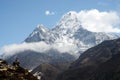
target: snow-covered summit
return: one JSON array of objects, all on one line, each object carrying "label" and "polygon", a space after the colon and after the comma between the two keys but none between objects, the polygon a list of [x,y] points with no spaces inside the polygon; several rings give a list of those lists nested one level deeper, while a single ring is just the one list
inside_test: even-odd
[{"label": "snow-covered summit", "polygon": [[[50,30],[43,25],[38,25],[29,36],[25,39],[24,43],[7,46],[3,47],[4,52],[3,53],[0,57],[3,58],[11,60],[12,59],[16,56],[17,56],[21,59],[23,63],[22,65],[26,66],[30,68],[33,68],[37,66],[41,63],[47,63],[51,62],[53,63],[57,61],[67,61],[71,63],[71,58],[78,58],[81,53],[82,53],[89,48],[90,48],[104,41],[104,40],[108,40],[118,38],[118,36],[112,34],[100,32],[92,32],[85,29],[81,22],[77,12],[71,11],[67,13],[66,13],[55,26],[56,27]],[[27,55],[27,59],[26,57]]]},{"label": "snow-covered summit", "polygon": [[78,20],[78,16],[77,12],[71,11],[69,12],[62,16],[62,17],[58,23],[57,23],[55,28],[53,29],[56,30],[59,28],[60,29],[68,29],[66,30],[71,29],[73,29],[71,30],[79,28],[81,25],[81,23],[79,19]]},{"label": "snow-covered summit", "polygon": [[40,24],[39,26],[38,24],[35,30],[36,31],[40,31],[45,32],[49,31],[49,29],[45,27],[43,26],[45,25]]},{"label": "snow-covered summit", "polygon": [[[56,45],[56,48],[64,48],[68,47],[67,49],[74,54],[74,53],[81,52],[85,51],[85,50],[98,44],[105,40],[108,40],[118,38],[118,36],[112,34],[100,32],[99,33],[93,32],[86,30],[82,24],[78,15],[80,13],[78,13],[74,11],[71,11],[62,16],[62,18],[60,20],[52,30],[50,30],[46,28],[42,25],[37,26],[37,27],[29,36],[25,41],[26,42],[38,42],[43,41],[48,44],[54,45],[54,48]],[[68,49],[69,47],[70,49]]]},{"label": "snow-covered summit", "polygon": [[37,42],[46,40],[48,36],[49,29],[48,29],[42,25],[38,25],[28,37],[28,38],[25,39],[25,42]]}]

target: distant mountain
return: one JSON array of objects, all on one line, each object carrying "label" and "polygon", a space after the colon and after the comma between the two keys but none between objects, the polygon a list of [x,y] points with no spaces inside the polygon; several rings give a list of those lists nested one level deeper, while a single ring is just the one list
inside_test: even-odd
[{"label": "distant mountain", "polygon": [[[89,48],[90,48],[100,43],[105,40],[109,40],[118,38],[118,36],[111,34],[101,32],[99,33],[92,32],[85,29],[84,30],[84,26],[82,26],[82,24],[78,15],[79,14],[73,11],[69,11],[71,12],[66,13],[61,19],[55,26],[55,28],[51,29],[52,30],[46,28],[42,25],[38,25],[33,31],[24,41],[25,42],[20,44],[22,45],[26,45],[21,47],[20,46],[17,50],[9,52],[11,51],[9,51],[5,53],[3,53],[1,57],[4,58],[4,56],[6,60],[10,62],[17,56],[20,59],[22,66],[27,68],[32,69],[36,67],[42,63],[54,63],[58,64],[60,62],[66,63],[66,62],[70,63],[78,58],[81,53],[82,53]],[[47,47],[38,43],[42,42],[46,44],[44,45],[47,45]],[[38,46],[39,45],[41,46]],[[23,47],[25,48],[22,48]],[[43,47],[45,48],[42,48]],[[9,55],[10,54],[12,55]]]},{"label": "distant mountain", "polygon": [[83,27],[77,12],[73,11],[69,11],[71,12],[66,13],[56,25],[52,30],[48,29],[42,25],[38,25],[36,29],[25,39],[25,42],[29,43],[36,42],[44,41],[46,43],[52,45],[56,45],[56,47],[64,47],[66,45],[71,46],[70,49],[71,47],[72,47],[72,51],[71,49],[68,50],[68,52],[74,55],[75,55],[79,56],[77,54],[78,52],[82,52],[86,50],[91,47],[92,47],[100,43],[105,40],[109,40],[118,38],[118,36],[112,34],[100,32],[98,33],[89,31],[85,29],[84,30],[84,25]]},{"label": "distant mountain", "polygon": [[119,75],[120,77],[120,66],[119,68],[120,64],[120,53],[119,55],[120,51],[120,39],[115,39],[117,40],[113,40],[105,41],[98,45],[94,47],[89,49],[82,54],[76,61],[71,64],[70,68],[60,75],[57,80],[74,80],[72,79],[77,80],[118,80],[120,79]]}]

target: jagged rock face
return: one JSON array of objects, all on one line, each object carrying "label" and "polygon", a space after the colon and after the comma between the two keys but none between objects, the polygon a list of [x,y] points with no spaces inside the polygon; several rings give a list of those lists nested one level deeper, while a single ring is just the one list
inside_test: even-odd
[{"label": "jagged rock face", "polygon": [[120,39],[116,39],[118,40],[113,40],[105,41],[102,43],[84,52],[76,61],[72,63],[69,69],[67,70],[62,74],[58,77],[58,80],[74,80],[72,79],[77,80],[116,80],[120,78],[119,76],[120,68],[119,69],[120,63],[119,64],[120,58]]},{"label": "jagged rock face", "polygon": [[7,65],[9,64],[5,61],[0,59],[0,80],[39,80],[37,78],[32,75],[32,74],[27,71],[29,70],[26,70],[23,68],[19,66],[15,67],[17,66]]},{"label": "jagged rock face", "polygon": [[[52,34],[49,29],[46,28],[42,25],[38,25],[36,29],[30,34],[28,38],[25,39],[25,42],[37,42],[42,41],[49,42],[53,42],[54,40],[52,37],[51,39],[52,35]],[[52,39],[53,39],[53,40],[52,41]]]}]

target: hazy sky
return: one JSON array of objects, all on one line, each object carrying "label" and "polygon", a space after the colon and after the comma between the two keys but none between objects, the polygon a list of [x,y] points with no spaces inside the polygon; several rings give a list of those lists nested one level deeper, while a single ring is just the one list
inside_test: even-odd
[{"label": "hazy sky", "polygon": [[0,0],[0,47],[3,47],[1,46],[6,45],[14,43],[19,43],[23,41],[33,30],[38,24],[42,24],[49,28],[55,27],[53,26],[58,22],[62,15],[69,11],[74,11],[78,12],[82,10],[85,10],[96,9],[100,11],[115,11],[119,13],[120,13],[120,0],[58,0],[60,1],[56,0]]}]

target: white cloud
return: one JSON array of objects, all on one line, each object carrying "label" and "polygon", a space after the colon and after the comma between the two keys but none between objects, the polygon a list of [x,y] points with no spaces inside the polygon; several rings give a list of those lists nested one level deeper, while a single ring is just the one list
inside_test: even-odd
[{"label": "white cloud", "polygon": [[[28,50],[30,50],[38,52],[43,52],[46,53],[44,52],[51,50],[49,49],[53,49],[57,50],[62,53],[67,52],[71,52],[71,50],[72,50],[77,47],[72,45],[66,44],[61,44],[61,46],[58,45],[60,44],[55,44],[51,45],[47,44],[44,42],[37,42],[35,43],[25,43],[17,44],[7,45],[1,48],[0,51],[2,53],[0,56],[0,58],[2,54],[2,59],[3,57],[4,59],[14,55],[15,54],[19,53],[17,52],[22,52]],[[72,52],[71,54],[73,54]]]},{"label": "white cloud", "polygon": [[55,12],[54,12],[47,10],[46,12],[45,10],[45,15],[48,15],[46,16],[51,15],[55,15]]},{"label": "white cloud", "polygon": [[120,28],[119,30],[118,26],[120,23],[120,18],[117,13],[117,12],[112,11],[106,12],[108,11],[101,12],[96,9],[91,9],[93,10],[83,10],[78,13],[78,16],[84,28],[90,31],[95,32],[120,32]]},{"label": "white cloud", "polygon": [[[0,51],[0,52],[4,54],[4,58],[8,56],[11,56],[17,53],[17,52],[21,52],[26,50],[30,50],[40,52],[45,52],[49,47],[50,46],[43,42],[39,42],[37,43],[27,43],[17,44],[7,45],[1,48]],[[41,47],[41,45],[42,45],[42,46]]]}]

